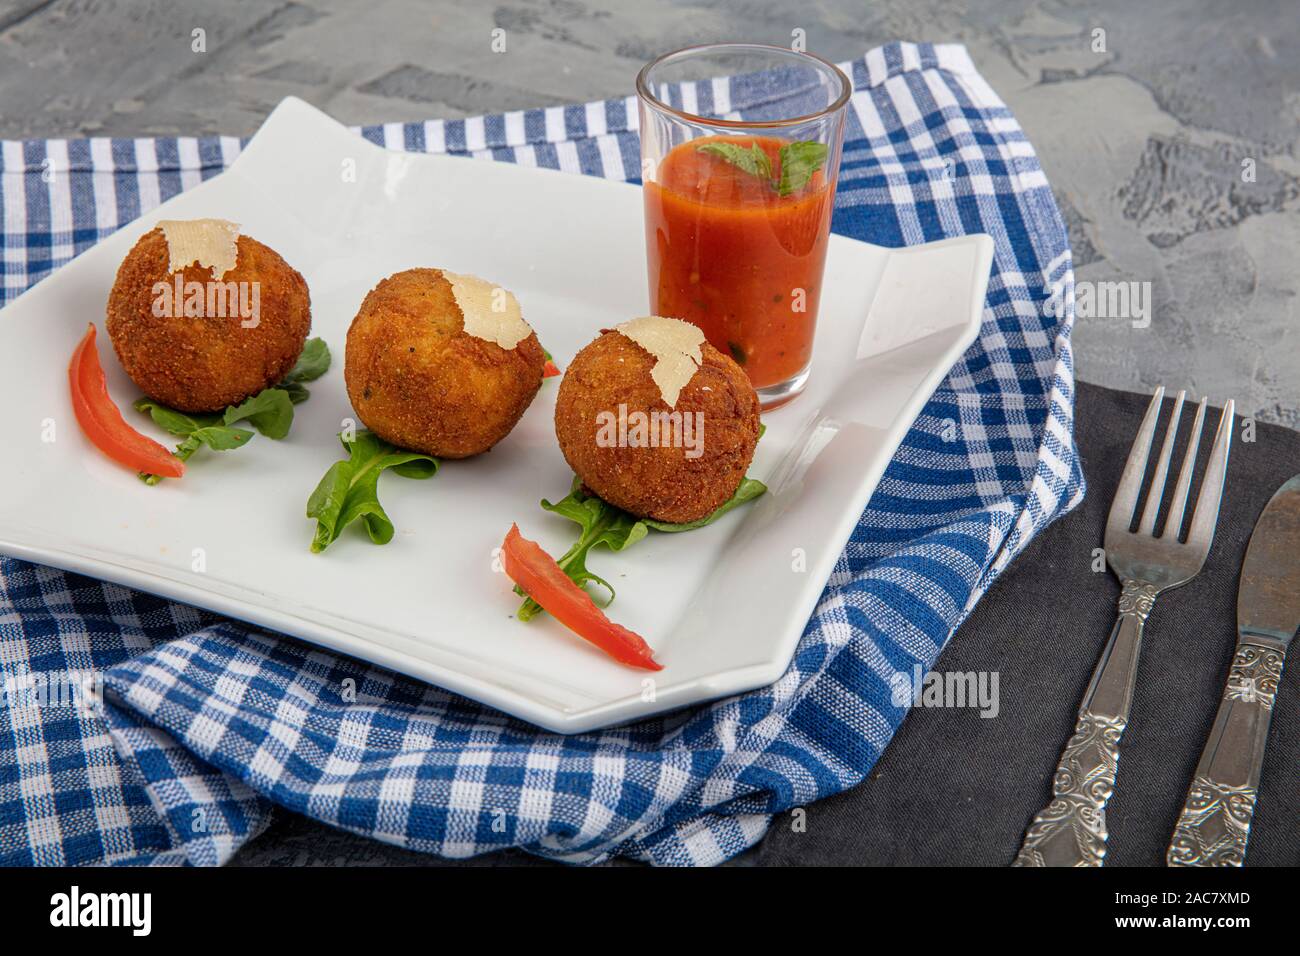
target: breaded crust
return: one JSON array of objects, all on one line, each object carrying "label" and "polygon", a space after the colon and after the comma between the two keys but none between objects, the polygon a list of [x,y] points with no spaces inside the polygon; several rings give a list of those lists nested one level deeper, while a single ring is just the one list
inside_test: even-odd
[{"label": "breaded crust", "polygon": [[484,452],[504,438],[521,418],[540,388],[545,357],[535,332],[510,349],[465,333],[463,313],[448,281],[439,269],[417,268],[386,277],[367,294],[349,330],[346,345],[345,378],[350,400],[361,421],[388,443],[443,458],[463,458]]},{"label": "breaded crust", "polygon": [[[237,294],[227,305],[224,316],[186,317],[180,307],[160,316],[154,314],[157,282],[174,287],[175,277],[168,272],[169,248],[161,228],[143,235],[121,263],[108,301],[106,326],[117,356],[129,376],[146,395],[168,406],[187,412],[216,412],[281,381],[299,357],[311,325],[309,290],[303,277],[270,248],[246,236],[239,236],[237,265],[220,279],[223,284],[258,282],[258,317],[256,327],[244,327]],[[208,284],[213,279],[211,269],[192,264],[182,270],[183,282]],[[247,286],[246,301],[251,304],[251,286]]]},{"label": "breaded crust", "polygon": [[[656,358],[621,333],[606,330],[577,354],[564,374],[557,397],[555,420],[557,437],[566,461],[590,491],[631,514],[678,524],[705,517],[733,496],[752,460],[759,433],[759,399],[741,367],[707,343],[701,346],[703,363],[683,389],[673,410],[667,406],[651,376]],[[603,448],[599,438],[603,412],[618,416],[620,403],[626,406],[625,419],[633,412],[703,413],[702,455],[689,458],[685,446],[631,447],[626,444]]]}]

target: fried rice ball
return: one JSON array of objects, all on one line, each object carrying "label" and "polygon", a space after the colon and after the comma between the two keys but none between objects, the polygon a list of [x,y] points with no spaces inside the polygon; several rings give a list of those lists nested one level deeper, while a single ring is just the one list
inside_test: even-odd
[{"label": "fried rice ball", "polygon": [[[106,327],[119,360],[132,381],[150,398],[179,410],[192,413],[217,412],[280,382],[298,360],[311,325],[309,292],[304,278],[273,250],[248,236],[238,236],[236,265],[219,279],[222,284],[258,282],[256,321],[245,327],[238,294],[228,299],[223,315],[186,316],[180,303],[156,315],[157,282],[175,288],[175,274],[169,272],[169,246],[162,230],[157,228],[141,237],[120,265],[108,302]],[[192,263],[181,270],[184,283],[198,282],[206,289],[213,280],[212,269]],[[245,292],[246,301],[251,307],[251,292]]]},{"label": "fried rice ball", "polygon": [[[606,330],[578,353],[567,368],[558,391],[555,418],[557,438],[566,461],[589,491],[633,515],[681,524],[706,517],[732,497],[751,463],[760,432],[759,398],[745,373],[733,360],[705,342],[700,345],[703,362],[680,393],[671,410],[650,375],[657,359],[628,337],[614,330]],[[628,422],[634,413],[702,412],[703,437],[698,458],[688,456],[688,447],[636,447],[597,440],[602,424],[617,413],[624,404]]]},{"label": "fried rice ball", "polygon": [[450,281],[436,268],[415,268],[387,277],[367,294],[349,330],[346,343],[345,378],[350,400],[361,422],[389,443],[442,458],[464,458],[487,451],[513,429],[541,387],[545,354],[534,331],[509,350],[494,342],[468,334]]}]

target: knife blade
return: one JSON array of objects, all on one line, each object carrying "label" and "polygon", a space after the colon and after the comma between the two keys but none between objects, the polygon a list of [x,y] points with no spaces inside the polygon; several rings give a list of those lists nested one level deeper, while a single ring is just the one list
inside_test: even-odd
[{"label": "knife blade", "polygon": [[1282,485],[1266,505],[1253,530],[1241,571],[1238,599],[1238,639],[1217,716],[1199,762],[1165,859],[1169,866],[1240,866],[1244,862],[1272,711],[1286,652],[1300,624],[1300,478],[1297,474]]},{"label": "knife blade", "polygon": [[1284,653],[1300,624],[1300,474],[1282,485],[1269,501],[1257,522],[1249,543],[1241,574],[1238,604],[1238,624],[1239,642],[1251,640],[1278,644]]}]

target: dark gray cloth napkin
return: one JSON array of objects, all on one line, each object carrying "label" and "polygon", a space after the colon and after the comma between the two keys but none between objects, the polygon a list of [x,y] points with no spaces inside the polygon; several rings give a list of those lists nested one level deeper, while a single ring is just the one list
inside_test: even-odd
[{"label": "dark gray cloth napkin", "polygon": [[[1039,536],[992,587],[937,661],[937,672],[998,672],[999,714],[983,719],[977,709],[914,708],[867,780],[854,789],[776,818],[765,839],[730,865],[1008,865],[1016,854],[1025,826],[1048,799],[1056,761],[1073,728],[1077,706],[1113,624],[1119,585],[1110,571],[1092,571],[1109,506],[1149,397],[1079,383],[1076,406],[1076,435],[1089,485],[1085,503]],[[1235,643],[1237,579],[1247,543],[1259,513],[1278,486],[1300,470],[1300,432],[1261,423],[1247,442],[1238,419],[1216,540],[1201,574],[1186,586],[1161,596],[1147,624],[1130,724],[1122,741],[1116,794],[1109,804],[1108,866],[1159,866],[1216,710]],[[1300,660],[1292,660],[1279,689],[1246,865],[1300,865]],[[235,864],[342,863],[450,865],[447,861],[390,848],[298,818],[283,818],[236,857]],[[482,865],[544,864],[540,859],[509,851],[466,862]]]},{"label": "dark gray cloth napkin", "polygon": [[[1149,397],[1080,384],[1076,404],[1076,437],[1089,485],[1084,504],[1038,537],[991,588],[939,658],[935,671],[998,671],[1001,707],[996,718],[983,719],[973,710],[914,708],[864,784],[808,807],[804,833],[778,817],[765,840],[738,860],[741,865],[826,864],[1006,865],[1012,862],[1027,824],[1050,796],[1051,777],[1074,724],[1077,707],[1112,626],[1119,586],[1112,573],[1092,571],[1093,549],[1101,547],[1107,512]],[[1238,574],[1255,521],[1277,487],[1300,470],[1300,431],[1257,424],[1253,442],[1243,441],[1243,421],[1238,419],[1216,539],[1202,572],[1185,587],[1161,595],[1147,623],[1130,722],[1121,742],[1117,789],[1108,807],[1108,866],[1160,866],[1218,704],[1235,644]],[[1246,865],[1300,865],[1300,661],[1292,660],[1279,688]]]}]

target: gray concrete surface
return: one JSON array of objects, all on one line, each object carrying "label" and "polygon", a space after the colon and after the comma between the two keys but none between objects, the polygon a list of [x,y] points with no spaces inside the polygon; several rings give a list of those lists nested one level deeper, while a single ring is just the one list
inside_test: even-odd
[{"label": "gray concrete surface", "polygon": [[[842,61],[890,39],[962,42],[1036,145],[1068,224],[1080,282],[1150,282],[1152,310],[1149,327],[1135,328],[1129,318],[1080,317],[1075,334],[1078,374],[1089,381],[1134,390],[1162,383],[1220,400],[1234,396],[1242,413],[1300,428],[1300,272],[1296,269],[1300,237],[1300,9],[1293,0],[1095,0],[1086,4],[1004,0],[975,4],[934,0],[694,0],[501,0],[497,2],[394,0],[259,0],[218,4],[189,0],[0,0],[0,138],[219,132],[249,135],[281,97],[298,94],[350,124],[448,117],[627,94],[638,66],[655,54],[687,43],[740,38],[784,44],[801,28],[812,51]],[[244,862],[414,862],[417,858],[300,822],[287,823],[240,855]],[[491,30],[505,29],[506,52],[491,52]],[[195,29],[205,30],[206,52],[192,51]],[[1243,181],[1243,161],[1254,167],[1253,181]],[[1095,50],[1097,29],[1105,31],[1104,50]]]},{"label": "gray concrete surface", "polygon": [[[713,39],[744,38],[787,44],[794,29],[804,29],[810,50],[845,60],[891,38],[964,42],[987,78],[1015,111],[1039,152],[1071,231],[1079,280],[1150,282],[1153,321],[1143,330],[1124,318],[1081,317],[1075,336],[1080,377],[1102,384],[1141,390],[1161,382],[1220,400],[1231,395],[1245,413],[1300,428],[1300,312],[1297,308],[1300,189],[1300,10],[1292,0],[1153,0],[1100,0],[1084,5],[1035,0],[997,0],[973,5],[932,0],[831,0],[794,4],[778,0],[611,0],[602,4],[577,0],[371,0],[254,0],[218,4],[187,0],[0,0],[0,137],[221,133],[250,134],[281,97],[296,93],[351,124],[445,117],[626,94],[642,61],[671,47]],[[506,52],[493,53],[490,45],[493,28],[505,29]],[[192,51],[195,29],[205,30],[206,52]],[[1241,162],[1254,160],[1255,182],[1243,182]],[[1105,30],[1105,52],[1093,52],[1095,29]]]}]

